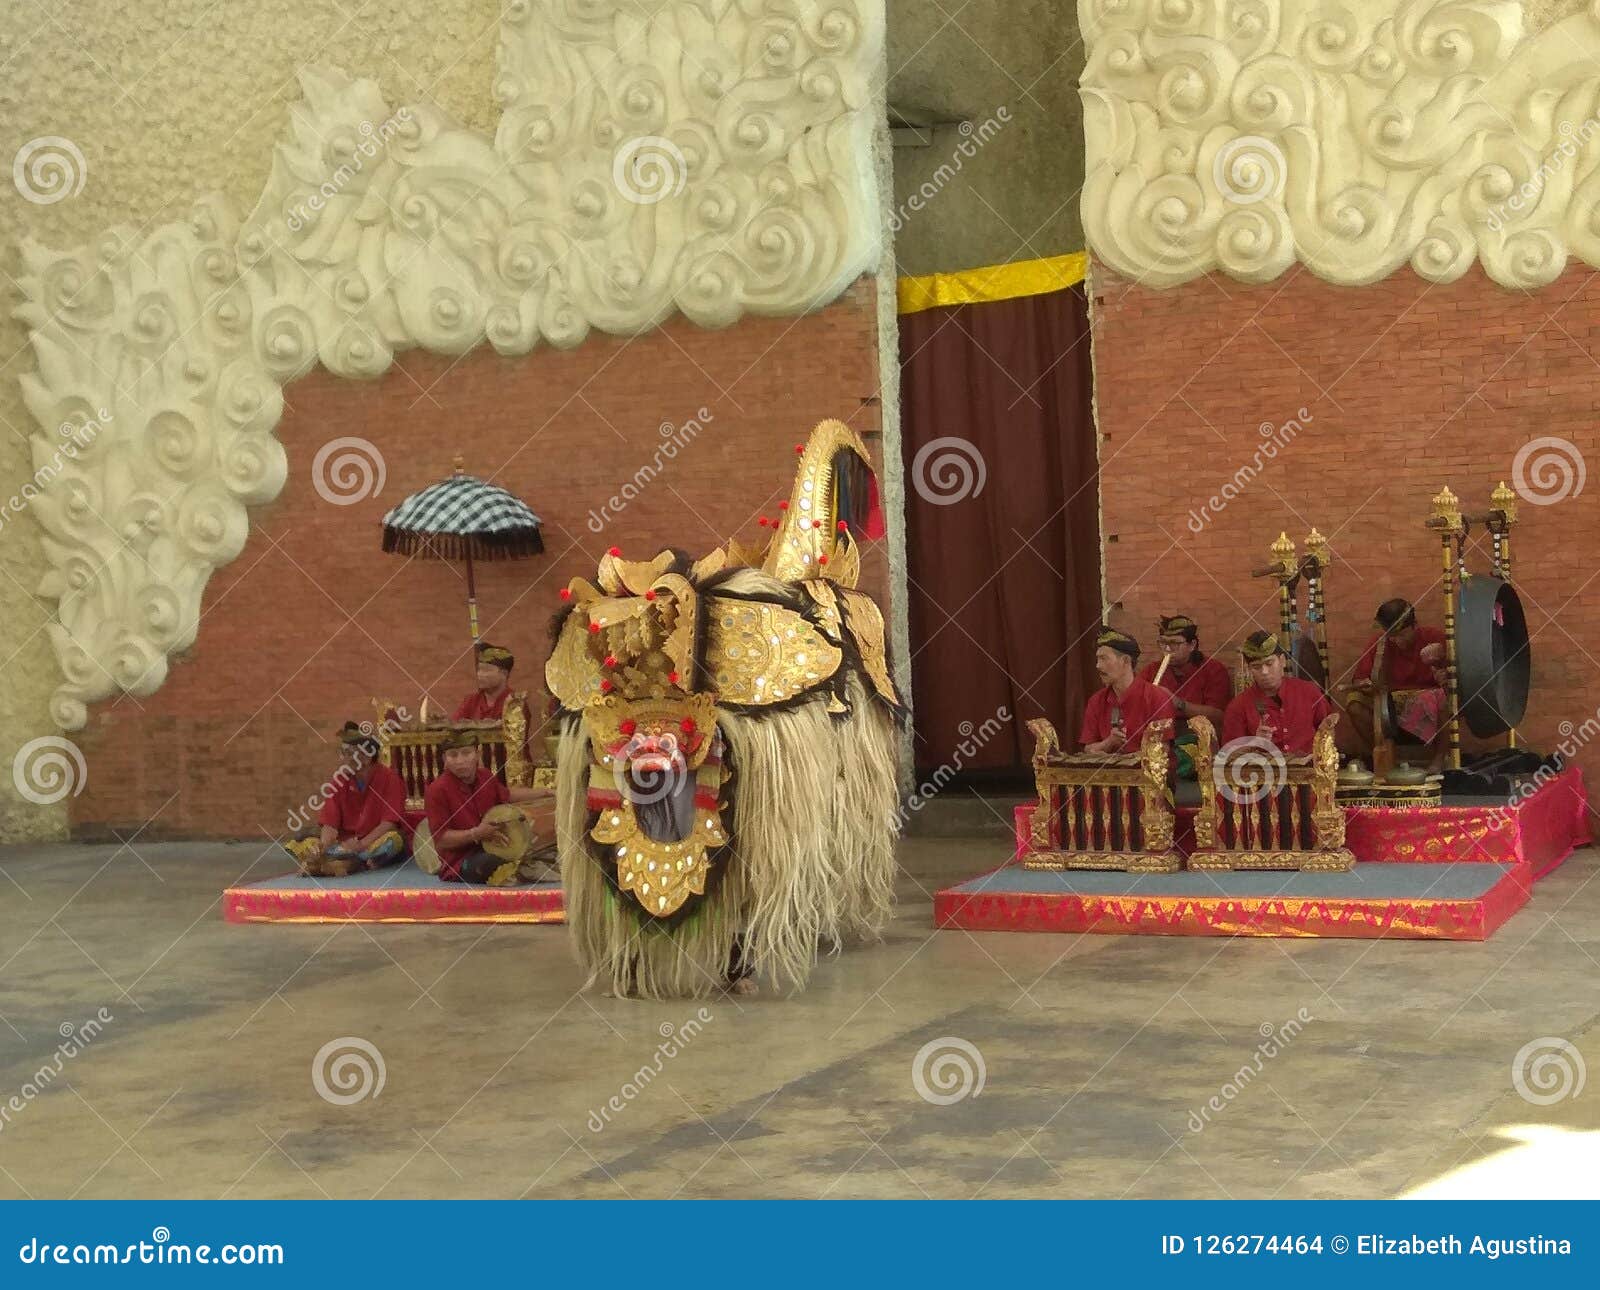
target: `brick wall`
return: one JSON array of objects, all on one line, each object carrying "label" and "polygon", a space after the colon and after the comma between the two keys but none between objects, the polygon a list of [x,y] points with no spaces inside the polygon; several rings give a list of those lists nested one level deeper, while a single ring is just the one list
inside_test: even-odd
[{"label": "brick wall", "polygon": [[[98,704],[80,741],[89,767],[86,790],[73,803],[73,833],[84,838],[145,828],[140,837],[275,836],[332,767],[331,731],[346,717],[367,717],[369,695],[416,705],[424,692],[451,707],[472,685],[461,567],[403,560],[380,551],[380,516],[402,497],[450,473],[453,455],[529,502],[544,522],[545,556],[477,568],[483,636],[514,649],[519,661],[512,681],[543,698],[542,667],[557,591],[575,573],[593,577],[598,557],[610,544],[644,557],[670,543],[701,554],[736,534],[757,537],[756,517],[789,493],[795,445],[824,416],[849,420],[880,458],[875,287],[864,278],[826,310],[801,318],[749,319],[717,332],[676,321],[631,341],[597,335],[572,351],[543,350],[513,361],[482,348],[458,360],[409,352],[377,383],[345,381],[318,370],[286,390],[288,408],[277,432],[289,455],[290,478],[276,502],[254,510],[248,546],[207,585],[198,642],[154,696]],[[349,505],[331,505],[314,487],[312,465],[319,447],[339,436],[360,436],[379,446],[387,473],[380,493]],[[680,426],[704,407],[712,419],[671,460],[658,457],[663,422]],[[601,510],[640,467],[657,461],[662,473],[618,513]],[[886,563],[881,549],[869,553],[863,585],[885,597]]]},{"label": "brick wall", "polygon": [[[1106,587],[1113,618],[1150,643],[1157,612],[1183,609],[1199,618],[1208,645],[1236,644],[1251,628],[1275,623],[1275,587],[1247,576],[1282,529],[1299,543],[1313,524],[1332,539],[1337,563],[1328,583],[1330,634],[1335,674],[1351,671],[1377,604],[1398,594],[1418,602],[1423,621],[1441,621],[1439,543],[1422,529],[1432,495],[1447,482],[1470,509],[1486,509],[1489,490],[1512,477],[1517,451],[1541,435],[1569,440],[1589,465],[1600,466],[1600,361],[1600,274],[1572,267],[1554,285],[1533,294],[1500,289],[1475,269],[1451,286],[1431,285],[1405,269],[1368,288],[1331,287],[1298,268],[1268,286],[1249,286],[1216,275],[1169,290],[1146,289],[1097,266],[1092,285]],[[1583,492],[1551,505],[1523,504],[1512,548],[1533,642],[1533,692],[1523,734],[1544,750],[1600,707],[1600,580],[1586,567],[1599,484],[1591,480]],[[1221,491],[1245,464],[1261,469],[1231,501]],[[1600,748],[1581,759],[1600,768]],[[1489,567],[1480,546],[1473,567]]]}]

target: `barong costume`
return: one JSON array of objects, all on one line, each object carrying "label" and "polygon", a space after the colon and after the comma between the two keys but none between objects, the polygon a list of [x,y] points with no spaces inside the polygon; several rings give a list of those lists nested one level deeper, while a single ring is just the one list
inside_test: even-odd
[{"label": "barong costume", "polygon": [[575,577],[564,590],[545,678],[558,703],[557,824],[570,939],[591,983],[602,981],[613,994],[660,997],[713,994],[747,971],[781,988],[803,988],[820,953],[878,935],[890,913],[894,890],[899,705],[887,661],[883,618],[873,598],[856,589],[862,555],[854,535],[882,536],[876,484],[861,437],[840,421],[824,421],[798,449],[798,476],[768,539],[757,545],[736,541],[697,560],[670,548],[649,560],[627,561],[615,547],[600,560],[596,584]]}]

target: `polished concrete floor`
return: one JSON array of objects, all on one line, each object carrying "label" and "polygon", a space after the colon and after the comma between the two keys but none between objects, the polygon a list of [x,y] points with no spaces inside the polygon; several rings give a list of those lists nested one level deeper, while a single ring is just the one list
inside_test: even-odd
[{"label": "polished concrete floor", "polygon": [[[931,932],[930,892],[1003,859],[1007,841],[998,826],[991,836],[906,841],[898,914],[883,944],[823,961],[805,995],[653,1004],[585,995],[560,926],[227,926],[219,916],[218,892],[233,879],[282,870],[253,845],[0,848],[0,1196],[372,1197],[501,1196],[1369,1197],[1426,1189],[1496,1195],[1593,1194],[1600,1171],[1600,1089],[1576,1089],[1585,1062],[1600,1060],[1600,865],[1585,851],[1539,886],[1535,900],[1486,944],[1080,937]],[[1529,1095],[1513,1087],[1513,1059],[1535,1041]],[[350,1060],[327,1057],[313,1080],[318,1052],[341,1040]]]}]

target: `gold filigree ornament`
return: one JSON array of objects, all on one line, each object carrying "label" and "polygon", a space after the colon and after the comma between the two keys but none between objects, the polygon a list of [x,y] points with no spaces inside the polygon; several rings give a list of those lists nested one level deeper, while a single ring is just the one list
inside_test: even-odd
[{"label": "gold filigree ornament", "polygon": [[[599,811],[589,836],[611,850],[616,863],[618,887],[634,895],[646,912],[661,918],[674,914],[690,896],[703,894],[711,866],[710,853],[728,842],[720,816],[723,773],[720,758],[709,756],[716,742],[714,698],[708,694],[695,694],[673,699],[633,701],[610,695],[588,706],[584,725],[594,748],[590,771],[590,801]],[[641,826],[627,788],[631,759],[643,755],[668,758],[675,771],[665,776],[668,784],[678,775],[693,773],[695,810],[693,826],[681,840],[660,840],[650,837]]]},{"label": "gold filigree ornament", "polygon": [[560,635],[545,667],[546,686],[565,708],[579,709],[601,696],[604,671],[600,661],[593,656],[585,630],[572,630],[574,615]]},{"label": "gold filigree ornament", "polygon": [[883,618],[875,601],[865,593],[853,590],[841,590],[845,620],[859,652],[863,669],[881,697],[890,704],[898,704],[899,700],[888,666]]},{"label": "gold filigree ornament", "polygon": [[711,686],[722,703],[757,705],[784,701],[814,689],[833,676],[842,662],[843,652],[800,614],[780,605],[721,597],[708,605],[705,659]]},{"label": "gold filigree ornament", "polygon": [[870,470],[870,456],[860,436],[842,421],[830,419],[818,423],[802,450],[789,502],[768,546],[763,567],[771,575],[793,583],[824,577],[844,587],[855,587],[859,577],[859,554],[851,534],[838,528],[839,482],[836,474],[842,462],[853,456]]},{"label": "gold filigree ornament", "polygon": [[688,770],[698,769],[705,759],[715,734],[716,700],[714,694],[704,692],[659,699],[632,700],[615,694],[592,701],[584,710],[584,729],[591,739],[593,762],[610,770],[620,750],[641,748],[646,742],[670,733],[676,738]]},{"label": "gold filigree ornament", "polygon": [[666,918],[678,911],[691,895],[703,895],[711,866],[708,853],[727,844],[728,839],[717,809],[696,807],[694,828],[683,840],[672,842],[658,841],[645,834],[637,820],[632,803],[625,796],[619,805],[602,810],[591,834],[595,841],[612,847],[617,866],[618,885],[622,890],[633,893],[647,913]]}]

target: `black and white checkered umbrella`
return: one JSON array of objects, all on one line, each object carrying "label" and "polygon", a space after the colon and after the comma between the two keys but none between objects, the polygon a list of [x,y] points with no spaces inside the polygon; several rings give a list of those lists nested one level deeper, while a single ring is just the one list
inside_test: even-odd
[{"label": "black and white checkered umbrella", "polygon": [[401,554],[450,559],[507,559],[543,553],[539,519],[526,504],[502,488],[459,472],[449,478],[410,495],[384,516],[384,550]]},{"label": "black and white checkered umbrella", "polygon": [[474,644],[479,637],[473,561],[515,559],[543,553],[539,519],[526,504],[504,489],[464,473],[459,457],[453,476],[407,497],[383,517],[383,550],[412,557],[465,560],[466,568],[470,630]]}]

